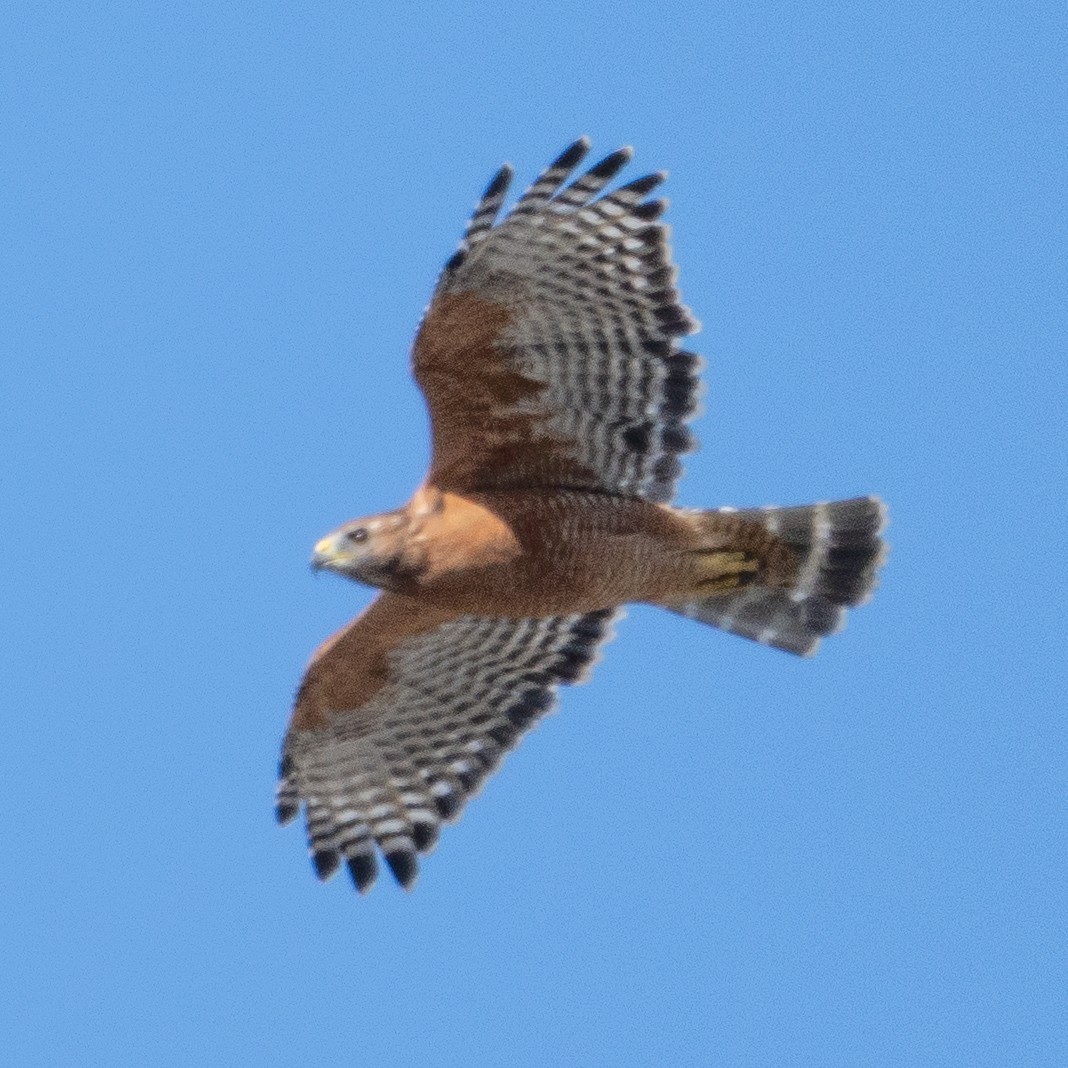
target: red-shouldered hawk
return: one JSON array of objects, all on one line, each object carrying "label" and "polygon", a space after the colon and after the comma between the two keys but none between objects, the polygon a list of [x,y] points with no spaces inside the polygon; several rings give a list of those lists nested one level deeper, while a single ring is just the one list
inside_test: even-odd
[{"label": "red-shouldered hawk", "polygon": [[496,226],[512,171],[502,166],[479,202],[458,250],[444,268],[414,344],[413,371],[429,405],[433,444],[430,471],[410,502],[395,511],[348,523],[316,544],[312,564],[384,590],[369,609],[321,646],[307,667],[284,744],[277,798],[277,819],[288,823],[303,803],[314,870],[325,880],[344,862],[360,892],[374,882],[380,853],[402,886],[413,884],[418,860],[522,734],[553,705],[557,685],[580,681],[624,602],[648,602],[777,648],[806,655],[841,624],[845,608],[868,598],[882,557],[883,507],[875,497],[789,508],[696,510],[669,507],[681,468],[677,457],[695,444],[685,425],[695,411],[699,360],[675,340],[698,328],[677,294],[665,228],[656,221],[666,204],[645,198],[666,176],[658,172],[601,195],[632,154],[625,147],[565,185],[589,146],[583,137],[549,166]]}]

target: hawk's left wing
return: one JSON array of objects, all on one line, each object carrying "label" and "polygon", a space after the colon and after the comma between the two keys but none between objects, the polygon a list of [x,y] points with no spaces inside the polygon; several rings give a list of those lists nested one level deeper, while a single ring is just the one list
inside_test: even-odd
[{"label": "hawk's left wing", "polygon": [[651,174],[603,195],[598,195],[630,158],[630,149],[621,149],[566,185],[589,143],[581,138],[547,168],[500,223],[494,226],[512,171],[503,167],[484,193],[458,251],[445,267],[413,347],[413,372],[430,409],[433,445],[429,483],[459,492],[500,489],[586,489],[659,501],[670,500],[681,467],[676,457],[694,444],[684,425],[696,408],[698,357],[678,350],[677,339],[697,326],[679,300],[665,227],[655,222],[666,203],[645,198],[666,176]]},{"label": "hawk's left wing", "polygon": [[416,602],[386,592],[365,613],[327,642],[312,660],[299,691],[293,719],[284,743],[277,798],[277,819],[285,824],[304,806],[310,850],[318,877],[329,878],[344,859],[359,891],[367,890],[377,876],[376,852],[381,852],[399,882],[409,887],[417,875],[417,854],[433,848],[441,823],[452,819],[526,729],[552,707],[556,686],[581,680],[609,629],[614,610],[546,619],[434,618]]}]

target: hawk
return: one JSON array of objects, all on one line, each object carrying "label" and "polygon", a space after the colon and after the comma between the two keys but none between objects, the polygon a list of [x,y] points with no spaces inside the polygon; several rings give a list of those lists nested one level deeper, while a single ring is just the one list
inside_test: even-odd
[{"label": "hawk", "polygon": [[882,554],[883,505],[873,497],[796,507],[685,509],[670,507],[683,454],[695,446],[686,424],[695,412],[700,359],[677,344],[698,325],[679,300],[660,200],[646,198],[667,176],[657,172],[604,192],[632,154],[624,147],[572,179],[590,144],[582,137],[545,169],[500,222],[496,222],[513,173],[505,164],[492,179],[440,277],[413,345],[412,372],[427,401],[432,429],[432,459],[425,479],[408,503],[393,511],[347,523],[315,544],[312,564],[382,590],[367,610],[320,646],[307,666],[284,741],[277,798],[277,820],[288,823],[303,805],[313,869],[325,881],[344,863],[360,893],[374,883],[380,855],[406,889],[416,880],[418,860],[522,735],[552,707],[557,687],[583,679],[622,604],[649,603],[793,654],[809,655],[873,589]]}]

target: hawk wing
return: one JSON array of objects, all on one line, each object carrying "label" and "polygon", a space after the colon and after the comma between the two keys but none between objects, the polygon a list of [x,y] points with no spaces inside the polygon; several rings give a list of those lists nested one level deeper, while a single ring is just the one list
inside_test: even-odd
[{"label": "hawk wing", "polygon": [[568,185],[564,184],[589,147],[583,137],[552,162],[499,224],[494,225],[512,175],[506,164],[492,180],[469,223],[460,247],[443,271],[413,348],[413,373],[426,398],[432,422],[433,451],[429,481],[443,489],[565,488],[593,490],[657,501],[669,501],[682,468],[676,457],[694,446],[685,424],[695,411],[699,358],[678,350],[676,339],[698,328],[679,300],[665,227],[654,222],[667,204],[643,199],[666,177],[663,172],[643,177],[602,196],[601,191],[631,157],[630,148],[618,150]]},{"label": "hawk wing", "polygon": [[614,610],[546,619],[506,619],[442,616],[413,600],[389,593],[381,595],[369,609],[321,647],[306,672],[283,748],[276,809],[279,822],[290,822],[303,801],[312,862],[320,879],[330,878],[344,859],[359,891],[368,889],[377,875],[376,851],[381,853],[398,881],[407,888],[417,875],[417,855],[433,847],[442,822],[452,820],[522,733],[551,708],[557,685],[580,681],[609,629]]}]

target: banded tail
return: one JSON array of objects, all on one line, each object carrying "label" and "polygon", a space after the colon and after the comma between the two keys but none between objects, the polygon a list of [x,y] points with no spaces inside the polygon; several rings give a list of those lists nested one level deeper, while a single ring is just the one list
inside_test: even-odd
[{"label": "banded tail", "polygon": [[713,510],[703,514],[722,523],[725,516],[758,526],[792,549],[797,561],[786,576],[770,577],[768,582],[757,580],[738,589],[668,607],[672,611],[782,650],[805,656],[815,653],[821,638],[842,628],[846,608],[864,603],[875,588],[877,571],[884,559],[885,545],[879,535],[887,518],[883,503],[873,496],[835,502],[785,508],[773,507],[739,510]]}]

